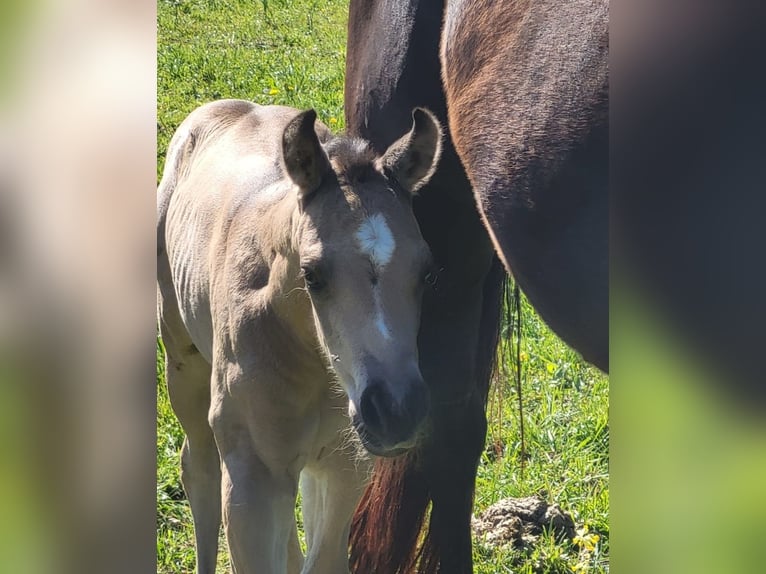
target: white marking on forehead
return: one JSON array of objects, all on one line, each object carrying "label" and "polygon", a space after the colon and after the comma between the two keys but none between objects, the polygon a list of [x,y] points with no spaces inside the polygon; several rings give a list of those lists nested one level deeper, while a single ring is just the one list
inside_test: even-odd
[{"label": "white marking on forehead", "polygon": [[375,214],[367,218],[362,224],[357,232],[356,237],[362,252],[369,256],[373,264],[380,268],[385,267],[391,259],[393,253],[395,248],[395,241],[383,215],[379,214]]}]

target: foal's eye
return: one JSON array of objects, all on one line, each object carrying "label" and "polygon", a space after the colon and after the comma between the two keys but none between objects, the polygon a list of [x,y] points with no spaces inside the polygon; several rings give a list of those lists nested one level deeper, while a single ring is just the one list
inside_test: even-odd
[{"label": "foal's eye", "polygon": [[306,267],[301,267],[301,273],[308,289],[315,291],[321,289],[324,285],[318,274],[314,269]]}]

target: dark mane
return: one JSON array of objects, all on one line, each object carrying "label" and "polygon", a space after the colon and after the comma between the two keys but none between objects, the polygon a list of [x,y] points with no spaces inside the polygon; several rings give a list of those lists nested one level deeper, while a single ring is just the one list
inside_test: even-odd
[{"label": "dark mane", "polygon": [[369,181],[377,171],[374,166],[377,156],[366,141],[361,139],[342,136],[336,136],[322,145],[327,154],[336,173],[343,184],[353,185]]}]

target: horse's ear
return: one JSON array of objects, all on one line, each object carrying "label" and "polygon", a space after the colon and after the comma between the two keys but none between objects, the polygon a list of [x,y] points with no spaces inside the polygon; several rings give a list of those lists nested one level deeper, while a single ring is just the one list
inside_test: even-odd
[{"label": "horse's ear", "polygon": [[379,161],[382,168],[392,174],[402,186],[414,193],[428,182],[435,171],[438,163],[441,151],[441,126],[432,112],[423,108],[415,108],[412,113],[413,123],[411,130],[388,148]]},{"label": "horse's ear", "polygon": [[287,175],[299,187],[299,200],[303,206],[309,198],[319,187],[324,177],[331,169],[330,163],[320,143],[315,129],[316,113],[312,108],[299,114],[287,125],[283,133],[282,144],[283,157]]}]

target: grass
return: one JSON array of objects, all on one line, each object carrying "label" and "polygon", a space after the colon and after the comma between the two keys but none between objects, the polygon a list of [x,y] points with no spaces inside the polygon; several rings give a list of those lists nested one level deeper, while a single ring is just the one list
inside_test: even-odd
[{"label": "grass", "polygon": [[[492,549],[480,540],[475,540],[475,570],[478,574],[521,573],[608,572],[609,533],[608,446],[608,378],[588,366],[549,331],[525,301],[522,352],[523,377],[522,394],[524,406],[527,455],[522,466],[516,396],[509,366],[504,364],[490,398],[488,446],[477,476],[476,513],[502,498],[541,494],[573,515],[577,528],[589,528],[580,544],[562,543],[545,534],[531,550]],[[335,131],[343,128],[343,83],[348,0],[158,0],[158,178],[164,163],[164,155],[172,133],[189,112],[206,101],[231,97],[317,110],[319,117]],[[170,407],[161,368],[162,346],[158,341],[157,545],[158,573],[192,572],[194,568],[193,535],[190,512],[179,481],[179,452],[184,437]],[[219,571],[226,572],[228,564],[226,551],[220,551]]]},{"label": "grass", "polygon": [[273,0],[256,3],[251,0],[158,0],[158,171],[162,166],[167,145],[175,129],[190,111],[208,101],[224,98],[250,99],[262,104],[276,104],[302,108],[314,107],[321,119],[332,128],[341,128],[345,58],[345,30],[347,18],[347,1]]},{"label": "grass", "polygon": [[539,495],[570,513],[582,535],[579,544],[562,543],[546,533],[531,551],[487,548],[479,539],[475,545],[474,555],[477,574],[493,574],[502,572],[527,573],[608,572],[609,508],[608,472],[609,440],[608,411],[608,378],[585,362],[553,334],[524,299],[521,352],[523,405],[526,456],[522,457],[518,418],[518,396],[515,389],[513,372],[507,360],[501,360],[500,373],[491,391],[488,409],[489,426],[486,450],[478,470],[475,503],[476,515],[501,498]]}]

